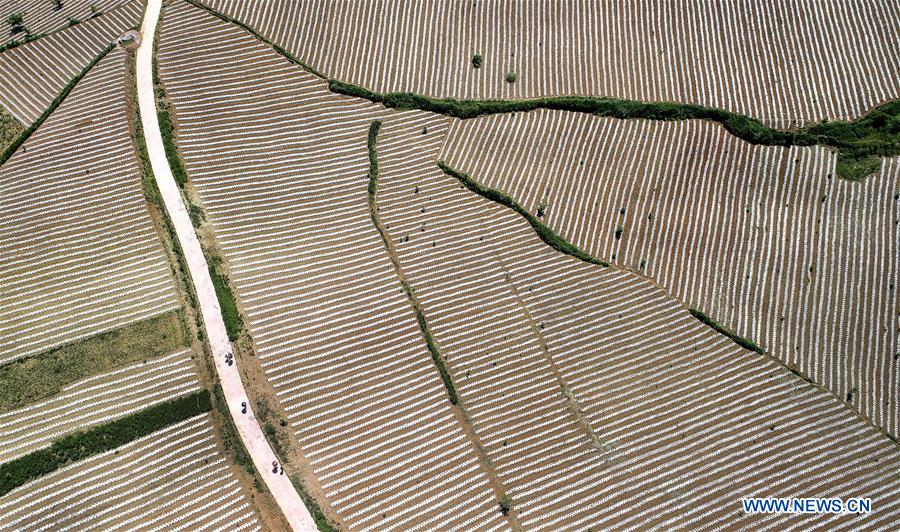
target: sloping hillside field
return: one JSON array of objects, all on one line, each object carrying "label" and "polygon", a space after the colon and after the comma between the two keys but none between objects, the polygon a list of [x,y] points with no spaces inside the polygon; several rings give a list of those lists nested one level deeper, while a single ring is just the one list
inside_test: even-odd
[{"label": "sloping hillside field", "polygon": [[0,530],[580,531],[615,530],[897,530],[900,525],[900,4],[890,0],[616,1],[402,0],[0,0],[0,144]]}]

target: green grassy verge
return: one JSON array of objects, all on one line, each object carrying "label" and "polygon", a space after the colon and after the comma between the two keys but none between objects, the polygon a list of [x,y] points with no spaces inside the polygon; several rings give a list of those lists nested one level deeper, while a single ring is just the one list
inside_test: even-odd
[{"label": "green grassy verge", "polygon": [[113,49],[115,48],[115,44],[110,44],[64,87],[60,93],[54,99],[49,106],[36,121],[22,131],[4,150],[0,156],[0,165],[3,165],[28,138],[37,130],[65,99],[83,77]]},{"label": "green grassy verge", "polygon": [[166,157],[173,175],[178,185],[183,187],[188,181],[187,173],[182,163],[177,146],[175,131],[170,112],[170,106],[164,88],[158,79],[158,74],[156,68],[156,63],[154,60],[154,75],[157,116]]},{"label": "green grassy verge", "polygon": [[712,328],[719,333],[726,336],[734,342],[743,348],[761,354],[765,354],[764,350],[758,346],[752,341],[737,334],[733,331],[719,324],[702,311],[690,306],[689,311],[693,316],[706,325]]},{"label": "green grassy verge", "polygon": [[330,79],[327,84],[332,92],[366,99],[399,110],[418,109],[463,119],[493,114],[548,109],[580,112],[623,119],[676,120],[700,119],[718,122],[733,135],[752,144],[783,146],[802,146],[823,145],[837,149],[843,163],[837,170],[840,177],[851,179],[861,179],[860,171],[874,169],[874,157],[900,156],[900,100],[885,103],[855,121],[826,122],[795,130],[783,130],[767,127],[754,118],[720,109],[691,104],[667,103],[654,103],[586,96],[565,96],[516,100],[486,100],[435,98],[413,93],[377,93],[351,83]]},{"label": "green grassy verge", "polygon": [[135,362],[170,353],[190,345],[191,341],[183,325],[183,310],[177,310],[144,320],[30,357],[0,365],[0,412],[9,410],[31,402],[55,395],[67,384]]},{"label": "green grassy verge", "polygon": [[[456,389],[449,371],[430,332],[424,313],[407,282],[398,275],[403,289],[410,300],[416,314],[418,323],[433,361],[439,373],[448,394],[451,403],[457,405],[459,401]],[[386,249],[390,249],[389,241],[377,216],[376,210],[375,199],[377,193],[378,177],[377,138],[381,125],[381,121],[376,120],[371,123],[368,135],[369,176],[368,189],[368,199],[372,221],[379,233],[385,245]],[[399,267],[395,262],[395,268],[399,271]],[[391,257],[392,262],[396,259]]]},{"label": "green grassy verge", "polygon": [[466,174],[450,167],[443,161],[439,161],[438,165],[444,173],[459,180],[468,189],[492,201],[511,209],[526,219],[540,238],[551,247],[561,252],[590,263],[606,267],[611,265],[606,261],[595,257],[567,241],[516,202],[513,198],[498,190],[486,186],[474,180]]},{"label": "green grassy verge", "polygon": [[227,277],[220,270],[221,259],[207,251],[206,254],[209,260],[209,272],[220,306],[221,313],[224,321],[229,338],[232,342],[237,341],[243,328],[243,323],[237,306],[236,299],[229,285]]},{"label": "green grassy verge", "polygon": [[0,150],[4,150],[22,134],[25,128],[19,121],[4,108],[0,106]]},{"label": "green grassy verge", "polygon": [[208,393],[204,390],[157,405],[97,427],[67,435],[57,440],[48,448],[39,450],[9,462],[0,465],[0,497],[29,481],[49,473],[70,463],[108,451],[171,425],[202,413],[210,411],[211,405]]}]

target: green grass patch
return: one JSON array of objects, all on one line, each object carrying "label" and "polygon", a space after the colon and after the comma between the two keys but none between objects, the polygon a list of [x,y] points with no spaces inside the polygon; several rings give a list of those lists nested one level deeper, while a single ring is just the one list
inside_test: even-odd
[{"label": "green grass patch", "polygon": [[456,170],[447,165],[444,161],[439,161],[438,165],[444,173],[459,180],[465,187],[487,199],[511,209],[526,219],[540,238],[547,244],[556,250],[589,263],[607,267],[611,264],[593,256],[564,239],[535,216],[516,202],[513,198],[498,190],[486,186],[474,180],[464,173]]},{"label": "green grass patch", "polygon": [[209,264],[209,272],[217,297],[224,322],[230,341],[237,341],[240,335],[243,325],[241,317],[237,306],[236,299],[229,285],[227,276],[221,272],[221,260],[217,257],[210,257]]},{"label": "green grass patch", "polygon": [[7,145],[0,156],[0,166],[2,166],[18,149],[43,123],[64,100],[75,87],[81,79],[115,47],[115,44],[110,44],[65,86],[62,90],[54,99],[49,106],[36,121],[26,128],[15,138]]},{"label": "green grass patch", "polygon": [[183,324],[183,310],[177,310],[144,320],[33,356],[8,363],[0,366],[0,411],[7,411],[25,404],[55,395],[66,385],[84,378],[111,370],[135,362],[167,354],[190,345],[191,340]]},{"label": "green grass patch", "polygon": [[765,354],[764,350],[757,345],[752,341],[719,324],[702,311],[696,308],[690,307],[689,311],[693,316],[706,325],[712,328],[717,332],[726,336],[741,347],[748,350],[761,354]]},{"label": "green grass patch", "polygon": [[4,149],[16,140],[23,132],[25,128],[14,116],[1,106],[0,107],[0,149]]},{"label": "green grass patch", "polygon": [[122,418],[87,430],[74,432],[57,440],[48,448],[39,450],[9,462],[0,465],[0,497],[29,481],[49,473],[68,464],[111,450],[176,423],[211,410],[209,395],[206,391],[200,391],[186,396],[159,404]]},{"label": "green grass patch", "polygon": [[[801,129],[783,130],[767,127],[758,120],[744,115],[705,106],[664,102],[654,103],[586,96],[566,96],[513,100],[492,100],[437,98],[406,92],[380,94],[350,83],[330,78],[328,85],[332,92],[366,99],[399,110],[418,109],[463,119],[493,114],[531,111],[538,109],[547,109],[580,112],[623,119],[678,120],[698,119],[718,122],[733,135],[753,144],[780,146],[803,146],[824,145],[838,149],[844,163],[837,170],[840,177],[851,179],[864,169],[871,169],[875,157],[887,157],[900,155],[900,100],[885,103],[855,121],[825,122]],[[853,168],[853,174],[840,173]]]},{"label": "green grass patch", "polygon": [[[178,185],[182,188],[188,181],[188,176],[180,158],[176,140],[175,129],[171,119],[170,109],[164,88],[157,82],[155,88],[157,116],[166,157],[173,175]],[[158,77],[154,74],[154,78]]]}]

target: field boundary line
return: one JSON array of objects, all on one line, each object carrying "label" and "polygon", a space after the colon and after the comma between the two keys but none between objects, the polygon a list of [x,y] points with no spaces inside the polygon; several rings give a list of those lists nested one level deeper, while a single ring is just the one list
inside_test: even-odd
[{"label": "field boundary line", "polygon": [[510,523],[514,530],[523,530],[515,509],[515,503],[508,495],[502,481],[497,473],[493,464],[483,447],[464,406],[460,401],[451,375],[438,346],[430,332],[423,308],[402,269],[392,241],[382,223],[378,214],[377,196],[379,172],[377,150],[377,138],[382,124],[382,120],[374,120],[370,126],[367,139],[367,148],[369,162],[367,200],[371,221],[379,234],[403,290],[416,316],[419,328],[435,366],[443,382],[454,411],[454,418],[458,419],[468,441],[472,444],[480,464],[485,470],[501,511]]},{"label": "field boundary line", "polygon": [[[154,176],[168,216],[171,221],[188,268],[216,369],[229,412],[241,439],[261,477],[293,530],[298,531],[313,531],[317,529],[312,517],[287,475],[278,474],[278,459],[266,438],[254,414],[239,373],[218,300],[203,251],[167,158],[157,113],[153,71],[154,57],[154,45],[162,0],[149,0],[141,28],[142,42],[137,52],[136,67],[136,79],[139,105],[144,137]],[[246,404],[246,414],[241,414],[242,404]]]},{"label": "field boundary line", "polygon": [[334,93],[368,100],[396,110],[420,110],[462,119],[469,119],[492,114],[501,114],[545,109],[587,113],[621,119],[676,120],[699,119],[718,123],[734,136],[751,144],[789,147],[822,145],[837,150],[835,172],[838,177],[852,181],[860,181],[880,170],[882,162],[879,158],[900,155],[900,135],[896,127],[900,119],[900,99],[892,99],[875,106],[862,116],[852,121],[823,121],[814,125],[796,129],[773,128],[750,116],[718,108],[680,102],[649,102],[597,96],[563,95],[524,99],[472,99],[438,98],[410,92],[378,93],[356,84],[329,77],[300,59],[247,24],[207,6],[199,0],[184,0],[228,23],[235,24],[278,53],[310,73],[326,81],[329,90]]},{"label": "field boundary line", "polygon": [[[471,191],[487,199],[510,209],[524,217],[531,223],[538,236],[556,250],[589,263],[622,271],[635,275],[652,284],[688,312],[691,316],[733,342],[743,349],[757,354],[773,362],[792,375],[833,398],[856,415],[865,424],[891,441],[900,448],[900,441],[884,429],[880,427],[835,393],[816,382],[802,372],[789,366],[775,356],[760,347],[750,339],[740,336],[717,322],[701,310],[687,305],[674,296],[654,279],[644,274],[606,262],[583,251],[570,243],[523,208],[512,198],[500,190],[485,186],[468,175],[451,167],[441,160],[436,163],[446,175],[456,179]],[[553,237],[553,242],[563,244],[559,247],[543,239],[548,234]],[[543,234],[537,230],[539,226],[547,232]],[[584,255],[576,254],[576,250]],[[532,223],[532,219],[538,224]]]}]

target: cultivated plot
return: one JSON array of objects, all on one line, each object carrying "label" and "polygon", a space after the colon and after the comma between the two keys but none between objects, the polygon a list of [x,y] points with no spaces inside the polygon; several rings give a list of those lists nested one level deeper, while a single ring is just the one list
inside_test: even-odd
[{"label": "cultivated plot", "polygon": [[125,51],[113,50],[89,72],[40,128],[17,151],[0,169],[0,290],[0,364],[179,308],[174,282],[143,195],[140,171],[129,131],[125,87]]},{"label": "cultivated plot", "polygon": [[[600,524],[612,528],[680,528],[770,526],[887,526],[898,519],[897,446],[830,394],[804,382],[771,358],[749,351],[696,320],[685,308],[646,278],[618,268],[604,268],[556,251],[541,240],[521,216],[474,193],[441,171],[435,163],[449,126],[420,115],[386,120],[380,133],[378,205],[381,219],[395,245],[402,271],[424,308],[432,335],[446,360],[462,402],[526,529],[582,529]],[[875,513],[865,516],[792,515],[744,516],[739,501],[744,496],[825,497],[849,494],[874,498]]]},{"label": "cultivated plot", "polygon": [[[0,104],[27,127],[41,116],[67,84],[86,67],[122,33],[138,24],[142,7],[140,2],[132,0],[106,14],[10,50],[0,53]],[[42,6],[50,2],[32,2]]]},{"label": "cultivated plot", "polygon": [[900,329],[896,315],[900,309],[900,248],[900,166],[895,158],[886,160],[880,172],[857,184],[834,177],[835,156],[825,148],[786,148],[754,146],[734,138],[716,124],[701,121],[667,122],[610,119],[569,112],[537,111],[458,122],[439,157],[483,183],[507,193],[573,243],[593,254],[653,278],[680,300],[701,310],[829,389],[893,435],[899,427]]},{"label": "cultivated plot", "polygon": [[0,43],[22,42],[28,39],[28,36],[35,37],[95,18],[128,3],[140,3],[135,0],[61,0],[57,2],[49,0],[0,0],[0,18],[5,20],[8,16],[16,14],[21,15],[21,22],[17,24],[5,22],[0,37]]},{"label": "cultivated plot", "polygon": [[147,530],[260,530],[260,524],[249,499],[225,459],[209,416],[205,414],[188,419],[108,452],[75,463],[22,486],[0,498],[0,522],[11,529],[60,530],[73,531],[89,529],[120,530],[138,529]]},{"label": "cultivated plot", "polygon": [[66,386],[60,393],[46,400],[0,414],[0,462],[5,462],[50,445],[52,441],[66,434],[105,423],[154,405],[198,390],[200,386],[196,368],[189,349],[144,361],[113,371],[94,376]]},{"label": "cultivated plot", "polygon": [[[269,2],[262,0],[208,0],[204,3],[253,27],[328,76],[355,83],[379,92],[410,91],[437,97],[480,98],[516,98],[574,94],[604,96],[646,101],[677,101],[712,106],[753,116],[772,126],[791,127],[814,122],[858,117],[874,106],[900,94],[900,36],[894,22],[900,15],[895,1],[866,2],[782,0],[745,2],[735,1],[685,4],[646,0],[630,2],[583,1],[527,2],[498,0],[438,2],[346,2],[339,0]],[[477,54],[480,68],[473,66]]]},{"label": "cultivated plot", "polygon": [[303,71],[242,30],[181,1],[165,10],[159,49],[160,77],[173,104],[179,127],[178,143],[191,181],[214,228],[260,362],[281,403],[295,435],[334,511],[350,529],[371,529],[428,527],[495,528],[505,525],[495,495],[473,445],[453,411],[383,244],[371,221],[367,205],[367,130],[372,119],[389,113],[367,102],[332,95],[323,81]]}]

